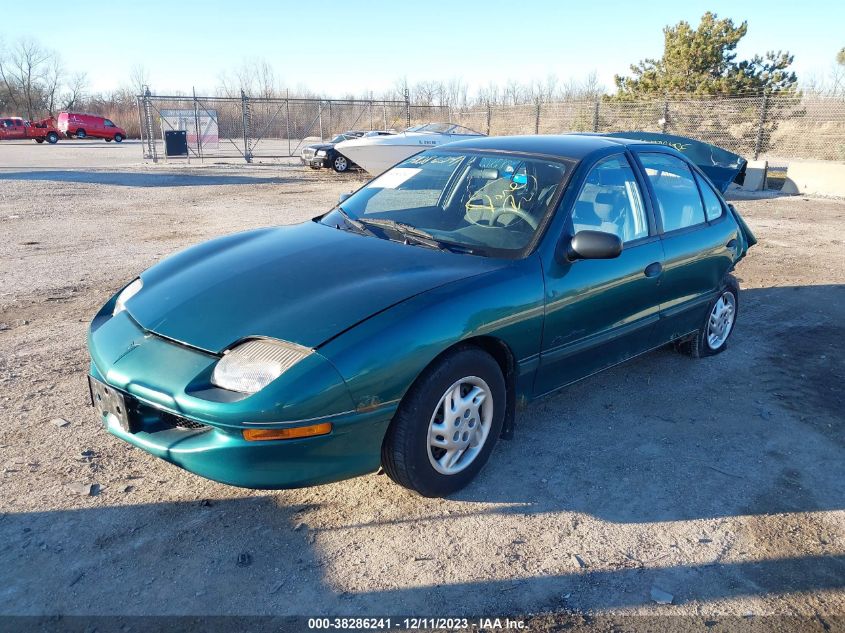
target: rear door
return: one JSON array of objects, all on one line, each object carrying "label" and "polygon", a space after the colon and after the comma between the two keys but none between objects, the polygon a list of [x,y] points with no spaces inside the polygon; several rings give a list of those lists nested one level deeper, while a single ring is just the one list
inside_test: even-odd
[{"label": "rear door", "polygon": [[663,258],[662,246],[651,221],[643,186],[624,152],[598,160],[585,178],[564,230],[570,237],[583,229],[615,233],[623,242],[622,252],[617,258],[605,260],[578,260],[567,264],[553,260],[545,270],[546,306],[540,365],[535,384],[535,394],[540,395],[634,356],[653,346],[653,330],[659,318],[659,300],[658,289]]},{"label": "rear door", "polygon": [[708,304],[715,296],[725,275],[733,264],[738,246],[738,228],[719,197],[693,167],[680,157],[655,150],[636,153],[645,174],[656,207],[655,212],[665,255],[664,269],[660,286],[660,319],[655,334],[660,344],[697,330],[703,321]]}]

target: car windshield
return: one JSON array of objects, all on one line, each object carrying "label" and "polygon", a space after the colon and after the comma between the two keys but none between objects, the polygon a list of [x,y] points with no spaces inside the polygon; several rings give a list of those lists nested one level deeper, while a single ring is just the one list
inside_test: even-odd
[{"label": "car windshield", "polygon": [[351,225],[381,238],[495,257],[517,257],[528,247],[543,225],[558,197],[569,164],[562,160],[470,151],[452,151],[439,149],[423,152],[407,159],[367,184],[322,218],[324,224],[341,227]]},{"label": "car windshield", "polygon": [[354,138],[359,135],[341,133],[332,138],[330,142],[331,144],[335,144]]}]

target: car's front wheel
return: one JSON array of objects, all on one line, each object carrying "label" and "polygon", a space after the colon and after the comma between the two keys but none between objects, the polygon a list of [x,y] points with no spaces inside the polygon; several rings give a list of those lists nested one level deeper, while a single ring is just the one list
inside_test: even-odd
[{"label": "car's front wheel", "polygon": [[466,486],[484,466],[501,432],[506,410],[506,387],[500,366],[489,354],[475,347],[463,347],[449,353],[427,369],[414,384],[404,398],[388,430],[382,448],[382,464],[386,473],[397,483],[428,497],[445,496]]},{"label": "car's front wheel", "polygon": [[114,139],[115,142],[117,143],[121,143],[123,140],[123,136],[120,134],[115,134]]},{"label": "car's front wheel", "polygon": [[710,356],[720,353],[726,349],[728,340],[733,331],[738,313],[739,303],[739,286],[736,278],[731,275],[727,275],[718,295],[708,306],[708,310],[705,319],[696,335],[692,338],[679,344],[677,349],[695,358]]},{"label": "car's front wheel", "polygon": [[332,162],[332,166],[335,171],[339,173],[343,173],[349,170],[349,162],[345,156],[338,154]]},{"label": "car's front wheel", "polygon": [[47,142],[50,144],[55,144],[58,142],[59,138],[58,134],[55,132],[49,132],[46,138]]}]

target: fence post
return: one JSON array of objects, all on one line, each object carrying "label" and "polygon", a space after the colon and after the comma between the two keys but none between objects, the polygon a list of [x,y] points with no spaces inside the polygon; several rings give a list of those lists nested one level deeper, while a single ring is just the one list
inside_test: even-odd
[{"label": "fence post", "polygon": [[668,120],[669,112],[669,107],[668,96],[664,98],[663,108],[663,112],[661,124],[661,132],[665,134],[667,129]]},{"label": "fence post", "polygon": [[594,105],[593,120],[593,132],[596,133],[599,131],[599,124],[600,102],[600,97],[596,97],[596,100]]},{"label": "fence post", "polygon": [[322,99],[318,103],[318,112],[319,128],[320,136],[321,142],[324,137],[323,133],[322,114]]},{"label": "fence post", "polygon": [[250,124],[249,101],[245,92],[241,89],[242,111],[242,123],[243,133],[244,155],[245,160],[247,163],[251,163],[252,158],[249,146],[250,130]]},{"label": "fence post", "polygon": [[203,161],[201,134],[199,119],[198,103],[196,95],[195,87],[192,88],[194,111],[197,152],[200,158],[201,162]]},{"label": "fence post", "polygon": [[331,139],[333,132],[332,108],[332,102],[330,99],[328,102],[328,134]]},{"label": "fence post", "polygon": [[148,86],[144,86],[143,91],[144,124],[145,128],[148,153],[148,157],[152,159],[154,163],[157,163],[157,158],[156,143],[153,134],[152,107],[151,98],[151,93]]},{"label": "fence post", "polygon": [[768,92],[764,90],[760,111],[754,154],[754,161],[758,160],[762,149],[764,137],[764,128],[766,120],[768,101]]},{"label": "fence post", "polygon": [[382,103],[383,115],[383,130],[387,130],[387,120],[386,103]]},{"label": "fence post", "polygon": [[487,109],[486,116],[486,134],[489,136],[491,128],[492,109],[491,102],[488,100],[486,104]]},{"label": "fence post", "polygon": [[540,121],[541,107],[541,103],[539,98],[536,103],[535,112],[535,134],[539,134]]},{"label": "fence post", "polygon": [[287,89],[286,92],[285,104],[286,108],[286,132],[288,140],[289,151],[289,155],[292,155],[291,143],[290,124],[289,94],[289,89]]},{"label": "fence post", "polygon": [[406,113],[406,127],[411,127],[411,119],[410,100],[409,91],[407,88],[404,90],[404,94]]}]

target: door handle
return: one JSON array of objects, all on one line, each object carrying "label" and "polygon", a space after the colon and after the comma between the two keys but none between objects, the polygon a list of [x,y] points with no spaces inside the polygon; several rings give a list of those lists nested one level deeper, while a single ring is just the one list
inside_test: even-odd
[{"label": "door handle", "polygon": [[650,264],[645,268],[644,272],[645,276],[651,278],[659,276],[662,272],[662,264],[659,262],[655,262]]},{"label": "door handle", "polygon": [[726,245],[727,248],[732,249],[736,248],[737,244],[737,240],[734,238],[729,241]]}]

